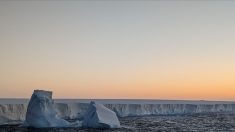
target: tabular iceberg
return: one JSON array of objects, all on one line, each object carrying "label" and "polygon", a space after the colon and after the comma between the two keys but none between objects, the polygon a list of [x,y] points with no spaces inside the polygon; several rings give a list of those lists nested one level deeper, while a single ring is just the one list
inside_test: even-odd
[{"label": "tabular iceberg", "polygon": [[116,115],[117,114],[104,106],[105,105],[100,104],[96,104],[96,103],[92,101],[85,115],[84,116],[83,124],[81,124],[85,127],[98,128],[116,128],[120,127],[120,123]]},{"label": "tabular iceberg", "polygon": [[38,128],[53,127],[66,127],[70,125],[70,123],[58,117],[57,116],[54,106],[54,102],[52,99],[52,92],[48,91],[38,90],[34,90],[34,92],[29,102],[26,114],[26,119],[25,124],[28,124],[26,125]]}]

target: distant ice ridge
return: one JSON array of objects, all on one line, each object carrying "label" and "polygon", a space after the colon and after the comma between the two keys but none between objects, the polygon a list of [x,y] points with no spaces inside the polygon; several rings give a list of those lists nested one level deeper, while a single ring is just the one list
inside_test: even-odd
[{"label": "distant ice ridge", "polygon": [[[145,103],[137,104],[128,104],[122,101],[123,104],[119,104],[116,102],[113,104],[109,102],[109,104],[104,104],[106,107],[114,111],[119,117],[132,116],[156,115],[181,114],[201,113],[208,112],[235,112],[235,103],[225,102],[218,102],[206,103],[203,101],[199,101],[196,103],[191,103],[190,105],[190,101],[186,102],[181,102],[177,101],[177,103],[168,101],[167,103],[163,103],[163,104],[151,102],[153,104],[143,104]],[[54,103],[55,111],[57,112],[57,116],[63,119],[77,119],[82,120],[89,106],[89,103],[81,103],[73,101],[71,102],[60,102],[62,103],[56,102]],[[27,107],[27,103],[23,103],[21,104],[0,104],[0,124],[8,123],[21,122],[25,120],[26,113]]]},{"label": "distant ice ridge", "polygon": [[129,116],[135,116],[154,115],[161,115],[180,114],[187,114],[198,113],[217,112],[235,112],[235,104],[123,104],[107,104],[106,106],[116,112],[118,116],[122,117]]},{"label": "distant ice ridge", "polygon": [[[235,112],[235,104],[104,104],[106,107],[114,111],[119,117],[134,116],[156,115],[161,115],[180,114],[190,114],[197,113],[218,112]],[[83,103],[75,103],[69,104],[71,103],[65,104],[57,103],[56,106],[58,112],[61,117],[69,119],[76,119],[74,118],[82,119],[85,113],[88,108],[89,104]]]}]

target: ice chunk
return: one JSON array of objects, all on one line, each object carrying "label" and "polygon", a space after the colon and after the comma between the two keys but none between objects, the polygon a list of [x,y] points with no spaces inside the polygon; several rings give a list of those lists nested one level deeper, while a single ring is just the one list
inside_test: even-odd
[{"label": "ice chunk", "polygon": [[86,114],[84,116],[83,125],[84,127],[99,128],[116,128],[120,127],[120,123],[116,115],[116,113],[105,107],[105,106],[101,104],[97,104],[93,101],[91,102]]},{"label": "ice chunk", "polygon": [[52,99],[52,92],[48,91],[38,90],[34,90],[34,92],[32,96],[28,105],[26,116],[26,123],[24,124],[28,124],[30,126],[38,128],[53,127],[66,127],[70,125],[70,123],[58,117],[57,116],[54,106],[54,102]]}]

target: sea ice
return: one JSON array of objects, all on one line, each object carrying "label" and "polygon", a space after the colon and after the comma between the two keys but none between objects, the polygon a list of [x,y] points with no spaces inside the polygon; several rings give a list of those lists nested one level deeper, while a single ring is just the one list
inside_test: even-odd
[{"label": "sea ice", "polygon": [[99,128],[116,128],[120,127],[120,123],[116,115],[116,113],[105,107],[105,106],[101,104],[97,104],[94,102],[92,100],[87,111],[85,115],[84,116],[83,125],[84,127]]},{"label": "sea ice", "polygon": [[52,92],[48,91],[38,90],[34,90],[33,96],[32,94],[29,104],[28,105],[28,106],[26,114],[26,119],[25,124],[28,124],[26,125],[34,127],[38,128],[53,127],[67,127],[71,124],[65,120],[58,117],[54,107],[54,102],[52,99]]}]

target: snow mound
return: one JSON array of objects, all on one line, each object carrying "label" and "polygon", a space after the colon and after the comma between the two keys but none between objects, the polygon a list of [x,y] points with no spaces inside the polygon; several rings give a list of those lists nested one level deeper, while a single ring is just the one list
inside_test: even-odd
[{"label": "snow mound", "polygon": [[54,107],[54,102],[52,99],[52,92],[48,91],[38,90],[34,90],[33,96],[32,94],[29,104],[28,105],[28,106],[26,114],[26,119],[25,124],[28,124],[26,125],[38,128],[55,127],[67,127],[71,124],[70,123],[58,117]]},{"label": "snow mound", "polygon": [[116,115],[117,114],[104,106],[105,105],[99,104],[94,103],[96,102],[91,101],[91,102],[88,109],[86,114],[84,116],[83,124],[81,124],[85,127],[98,128],[116,128],[120,127],[120,123]]}]

